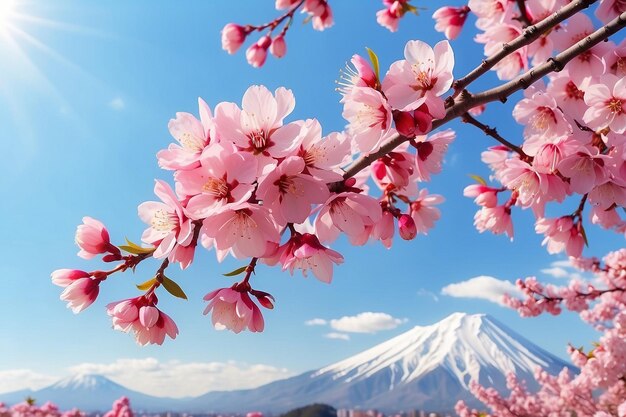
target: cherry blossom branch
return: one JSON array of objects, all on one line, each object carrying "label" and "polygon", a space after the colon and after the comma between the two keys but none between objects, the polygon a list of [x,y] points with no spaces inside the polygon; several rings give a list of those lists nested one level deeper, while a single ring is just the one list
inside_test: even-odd
[{"label": "cherry blossom branch", "polygon": [[[289,24],[293,18],[296,11],[304,4],[305,0],[301,0],[299,3],[290,8],[287,12],[275,19],[270,22],[258,26],[250,25],[246,25],[245,28],[248,32],[257,31],[261,31],[267,28],[270,28],[270,32],[272,31],[286,19],[289,19]],[[287,31],[283,28],[283,34]]]},{"label": "cherry blossom branch", "polygon": [[493,138],[510,149],[518,153],[523,160],[528,160],[531,158],[518,146],[510,142],[505,139],[498,133],[496,128],[493,128],[480,122],[468,113],[464,113],[462,116],[462,121],[470,124],[480,129],[487,135]]},{"label": "cherry blossom branch", "polygon": [[461,97],[460,101],[448,108],[444,118],[433,121],[433,130],[465,113],[472,108],[484,104],[495,101],[505,102],[511,94],[528,87],[545,76],[553,72],[560,72],[570,61],[616,33],[626,27],[626,11],[585,38],[553,57],[546,62],[533,68],[510,81],[500,86],[473,95],[467,94]]},{"label": "cherry blossom branch", "polygon": [[[553,72],[559,72],[573,59],[619,31],[626,26],[626,11],[607,24],[580,41],[550,59],[546,62],[531,69],[525,73],[506,83],[477,94],[462,94],[460,100],[446,110],[446,114],[442,119],[434,120],[432,124],[432,131],[468,112],[472,108],[494,101],[506,101],[510,95],[520,90],[525,89],[543,77]],[[377,151],[363,156],[353,163],[344,173],[344,179],[352,177],[379,158],[385,155],[410,138],[398,135],[381,146]]]},{"label": "cherry blossom branch", "polygon": [[[465,76],[457,80],[453,84],[454,92],[451,97],[455,98],[470,84],[491,69],[504,58],[519,49],[530,44],[556,26],[565,20],[582,10],[587,8],[598,0],[579,0],[570,3],[538,23],[527,27],[522,34],[510,42],[503,44],[500,51],[483,60],[481,64]],[[525,1],[521,0],[522,4]]]}]

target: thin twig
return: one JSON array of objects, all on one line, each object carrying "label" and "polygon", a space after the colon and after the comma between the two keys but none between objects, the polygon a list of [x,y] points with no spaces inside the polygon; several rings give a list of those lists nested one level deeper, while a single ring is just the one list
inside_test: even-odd
[{"label": "thin twig", "polygon": [[522,160],[527,160],[531,159],[519,146],[515,145],[502,137],[497,131],[496,129],[482,123],[468,113],[462,114],[462,121],[470,124],[480,129],[487,135],[493,138],[513,151],[519,154]]},{"label": "thin twig", "polygon": [[532,25],[532,21],[528,14],[528,11],[526,7],[525,0],[516,0],[516,2],[520,12],[519,21],[523,24],[525,28]]}]

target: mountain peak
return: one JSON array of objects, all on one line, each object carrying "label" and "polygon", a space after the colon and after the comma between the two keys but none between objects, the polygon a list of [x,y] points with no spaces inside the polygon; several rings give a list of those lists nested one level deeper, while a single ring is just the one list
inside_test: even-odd
[{"label": "mountain peak", "polygon": [[93,390],[104,387],[113,387],[118,385],[104,376],[96,374],[86,373],[76,373],[60,380],[50,387],[56,389],[82,389]]}]

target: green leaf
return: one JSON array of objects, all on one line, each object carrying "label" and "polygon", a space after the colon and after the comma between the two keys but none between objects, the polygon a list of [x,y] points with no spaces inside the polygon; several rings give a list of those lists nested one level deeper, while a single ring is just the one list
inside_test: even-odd
[{"label": "green leaf", "polygon": [[157,281],[156,278],[153,278],[149,280],[144,282],[144,283],[136,285],[137,288],[142,291],[146,291],[152,287]]},{"label": "green leaf", "polygon": [[162,284],[165,289],[171,294],[176,297],[181,298],[186,300],[188,299],[186,295],[182,289],[177,283],[165,276],[163,276]]},{"label": "green leaf", "polygon": [[154,252],[156,248],[146,248],[138,245],[134,243],[126,238],[127,245],[122,245],[118,247],[126,252],[137,255],[142,254],[148,254]]},{"label": "green leaf", "polygon": [[366,48],[367,51],[371,62],[372,62],[373,68],[378,81],[380,79],[379,74],[379,61],[377,56],[374,51],[369,48]]},{"label": "green leaf", "polygon": [[416,14],[414,15],[419,15],[419,13],[418,8],[414,6],[407,3],[404,6],[405,10],[409,12]]},{"label": "green leaf", "polygon": [[486,180],[480,176],[479,175],[471,174],[468,176],[480,184],[486,186],[487,184]]},{"label": "green leaf", "polygon": [[247,265],[242,267],[241,267],[234,270],[228,273],[223,274],[223,276],[230,277],[236,276],[241,274],[241,273],[245,272],[248,266]]},{"label": "green leaf", "polygon": [[584,228],[581,221],[580,226],[580,232],[582,237],[583,237],[585,244],[586,247],[589,247],[589,244],[585,229]]}]

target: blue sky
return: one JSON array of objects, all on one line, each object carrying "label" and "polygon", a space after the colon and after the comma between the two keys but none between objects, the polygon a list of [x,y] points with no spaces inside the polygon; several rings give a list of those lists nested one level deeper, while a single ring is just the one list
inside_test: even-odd
[{"label": "blue sky", "polygon": [[[452,124],[458,135],[447,156],[446,167],[426,188],[446,197],[441,220],[429,236],[406,242],[398,240],[391,251],[374,244],[354,249],[341,240],[333,248],[344,254],[347,262],[336,270],[333,285],[282,273],[276,268],[260,267],[254,280],[255,287],[272,293],[277,298],[276,309],[265,314],[266,330],[263,334],[235,334],[214,331],[209,318],[202,315],[204,293],[233,283],[220,275],[241,264],[231,260],[218,265],[214,253],[200,252],[194,265],[184,272],[173,268],[171,274],[189,294],[189,302],[162,296],[160,306],[174,318],[182,334],[162,347],[138,347],[131,336],[112,330],[103,306],[108,302],[139,295],[133,285],[151,277],[157,264],[140,267],[135,275],[114,276],[102,286],[100,300],[76,317],[58,298],[60,290],[50,283],[50,271],[61,267],[97,268],[75,256],[74,231],[84,214],[100,219],[108,226],[114,242],[121,243],[125,236],[137,241],[145,225],[136,217],[136,205],[151,199],[154,178],[171,181],[170,173],[157,169],[155,154],[171,142],[166,123],[178,111],[197,113],[197,96],[203,97],[213,108],[218,101],[239,101],[250,84],[292,88],[298,104],[290,119],[319,118],[326,133],[344,128],[338,94],[334,90],[339,71],[351,56],[369,47],[378,52],[382,69],[401,57],[406,40],[420,39],[432,44],[444,38],[433,29],[432,13],[440,2],[431,2],[421,16],[407,16],[393,35],[374,21],[380,1],[345,0],[332,2],[336,25],[322,34],[296,22],[288,35],[288,55],[280,60],[270,58],[261,70],[246,65],[243,52],[231,57],[220,49],[220,29],[228,22],[261,23],[275,16],[272,1],[200,1],[174,2],[141,0],[125,1],[18,0],[17,12],[26,17],[10,19],[14,29],[0,34],[0,137],[4,157],[0,169],[0,188],[4,193],[0,220],[2,261],[0,265],[0,391],[40,386],[77,369],[103,372],[119,382],[150,393],[163,394],[164,387],[148,380],[150,375],[169,375],[178,386],[168,393],[179,396],[191,391],[248,386],[315,368],[346,357],[418,325],[432,324],[453,312],[488,313],[553,353],[565,358],[566,342],[589,345],[596,335],[571,314],[556,318],[519,319],[516,313],[489,301],[446,296],[440,290],[449,284],[484,275],[509,280],[535,274],[553,281],[559,281],[540,271],[566,258],[548,255],[533,230],[531,213],[515,211],[515,241],[511,244],[505,237],[478,234],[472,225],[475,205],[461,195],[470,173],[489,174],[480,161],[480,152],[493,142],[469,125]],[[372,333],[347,333],[349,340],[323,337],[336,330],[327,325],[307,326],[304,322],[316,318],[328,320],[374,311],[394,317],[396,328]],[[519,144],[522,130],[510,116],[511,104],[493,104],[480,120],[493,125],[508,139]],[[456,55],[455,75],[461,76],[481,61],[482,47],[466,40],[453,42]],[[589,255],[599,255],[623,246],[623,238],[589,228]],[[497,81],[492,73],[473,88],[485,87]],[[472,21],[463,35],[475,32]]]}]

